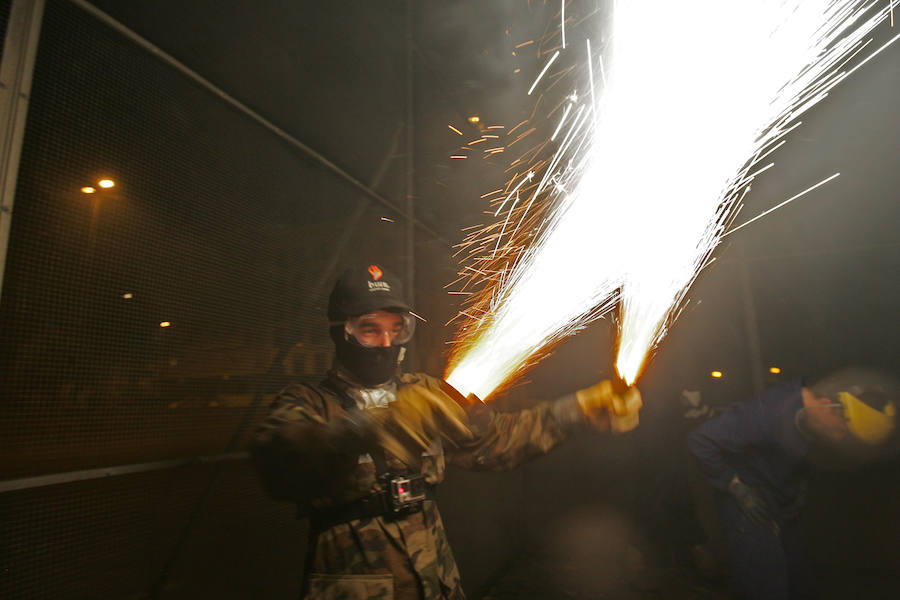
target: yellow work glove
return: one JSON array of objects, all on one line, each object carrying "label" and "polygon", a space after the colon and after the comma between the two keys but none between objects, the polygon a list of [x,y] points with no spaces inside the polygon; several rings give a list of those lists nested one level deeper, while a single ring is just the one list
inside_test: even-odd
[{"label": "yellow work glove", "polygon": [[610,380],[604,380],[593,386],[576,392],[576,399],[580,409],[590,423],[599,429],[606,429],[616,434],[631,431],[639,424],[639,411],[643,405],[640,393],[636,386],[629,387],[621,394],[616,393]]},{"label": "yellow work glove", "polygon": [[440,390],[434,390],[422,385],[401,386],[397,392],[397,399],[389,404],[386,408],[371,411],[378,425],[376,433],[376,438],[380,446],[407,464],[412,466],[418,462],[422,452],[431,448],[434,440],[440,437],[450,441],[472,435],[465,423],[465,412],[455,402]]}]

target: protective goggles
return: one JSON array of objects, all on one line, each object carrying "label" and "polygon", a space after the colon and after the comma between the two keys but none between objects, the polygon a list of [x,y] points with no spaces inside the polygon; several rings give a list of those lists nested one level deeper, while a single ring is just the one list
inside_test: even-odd
[{"label": "protective goggles", "polygon": [[412,338],[415,328],[415,319],[409,312],[395,312],[379,311],[374,313],[369,313],[347,319],[344,324],[344,330],[347,335],[351,336],[361,345],[365,347],[374,347],[395,346],[405,344]]}]

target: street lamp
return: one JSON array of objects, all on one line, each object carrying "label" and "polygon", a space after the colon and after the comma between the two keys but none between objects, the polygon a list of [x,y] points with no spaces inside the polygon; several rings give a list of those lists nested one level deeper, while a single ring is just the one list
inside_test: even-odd
[{"label": "street lamp", "polygon": [[100,178],[96,183],[96,186],[85,186],[80,189],[83,194],[91,195],[91,219],[88,234],[89,256],[93,255],[96,237],[101,198],[115,198],[114,192],[109,192],[112,188],[116,187],[116,182],[108,177]]}]

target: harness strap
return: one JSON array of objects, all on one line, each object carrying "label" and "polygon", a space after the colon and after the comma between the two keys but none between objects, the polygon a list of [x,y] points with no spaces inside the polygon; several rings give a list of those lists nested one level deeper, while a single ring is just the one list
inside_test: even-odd
[{"label": "harness strap", "polygon": [[[413,507],[395,511],[392,507],[388,492],[382,491],[341,506],[313,509],[309,516],[312,530],[316,532],[322,532],[336,525],[366,518],[383,517],[390,519],[401,518],[409,514],[421,511],[422,507],[421,503]],[[426,485],[425,500],[436,500],[436,486]]]},{"label": "harness strap", "polygon": [[[336,525],[366,518],[383,517],[390,519],[396,519],[422,510],[421,502],[398,510],[394,509],[389,490],[382,490],[344,505],[312,510],[309,516],[313,532],[322,532]],[[334,376],[330,376],[322,382],[322,386],[334,393],[340,398],[342,406],[347,412],[360,410],[349,393],[349,385]],[[384,450],[379,447],[370,449],[369,453],[375,466],[376,480],[385,483],[393,476],[388,467]],[[425,500],[436,500],[436,485],[425,484]]]},{"label": "harness strap", "polygon": [[[337,395],[341,402],[342,407],[347,411],[359,411],[355,400],[349,393],[350,386],[340,380],[335,376],[330,376],[323,381],[322,385]],[[383,449],[379,447],[370,449],[369,453],[376,469],[376,479],[380,479],[389,474],[385,455]]]}]

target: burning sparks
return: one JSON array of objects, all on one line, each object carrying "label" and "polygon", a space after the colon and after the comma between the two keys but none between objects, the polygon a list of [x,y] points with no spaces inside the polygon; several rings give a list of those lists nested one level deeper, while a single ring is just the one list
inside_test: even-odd
[{"label": "burning sparks", "polygon": [[527,95],[531,95],[535,88],[543,77],[544,75],[558,57],[560,53],[556,51],[549,60],[533,83],[529,90]]},{"label": "burning sparks", "polygon": [[561,0],[561,26],[560,24],[562,43],[562,48],[565,49],[566,47],[565,24],[565,0]]},{"label": "burning sparks", "polygon": [[[739,202],[738,189],[754,178],[750,171],[801,115],[821,100],[847,75],[834,70],[864,43],[864,39],[887,14],[886,10],[871,11],[872,4],[824,0],[817,2],[761,2],[752,16],[744,14],[739,32],[724,26],[740,16],[732,13],[737,3],[695,3],[689,10],[660,7],[662,19],[681,17],[684,24],[711,16],[717,19],[706,35],[681,42],[689,64],[699,67],[675,72],[684,55],[660,66],[659,56],[650,56],[636,39],[648,31],[646,15],[622,5],[615,20],[614,66],[608,82],[615,97],[632,99],[659,89],[677,89],[678,84],[692,90],[691,95],[668,97],[668,109],[641,123],[642,139],[655,141],[649,162],[664,182],[678,182],[676,189],[660,186],[638,202],[655,214],[645,244],[654,243],[659,251],[630,256],[622,292],[620,348],[615,368],[628,383],[637,380],[650,350],[660,342],[667,322],[722,235]],[[640,106],[619,107],[614,97],[602,119],[633,118]],[[636,177],[641,171],[639,160],[648,156],[640,149],[617,165]],[[651,40],[671,36],[671,23],[657,23],[649,25]],[[649,84],[639,74],[649,67],[661,67],[662,79]],[[712,123],[701,136],[689,130],[684,124]],[[617,187],[606,192],[622,196],[627,188]],[[670,160],[679,152],[694,160]],[[604,183],[612,175],[608,171],[602,177]],[[692,163],[704,166],[692,169]]]},{"label": "burning sparks", "polygon": [[821,186],[838,177],[841,173],[835,173],[835,174],[797,194],[794,196],[769,209],[738,226],[732,228],[720,237],[724,237],[733,233],[743,228],[757,220],[769,214],[791,202],[805,195],[811,191]]},{"label": "burning sparks", "polygon": [[[610,40],[602,54],[592,55],[590,40],[581,84],[589,93],[563,95],[566,105],[550,139],[524,152],[510,167],[517,169],[494,213],[499,221],[470,234],[459,247],[464,256],[461,293],[470,294],[446,378],[462,393],[486,398],[537,359],[539,353],[620,303],[620,338],[616,369],[625,382],[634,383],[696,276],[724,234],[753,178],[772,165],[759,168],[760,161],[778,148],[799,117],[853,71],[840,71],[892,9],[857,0],[761,0],[749,10],[744,2],[709,0],[690,3],[653,2],[616,4]],[[549,72],[561,53],[556,50],[527,92],[530,96],[549,71],[547,91],[574,70],[570,66]],[[827,182],[830,178],[788,200],[785,204]]]}]

